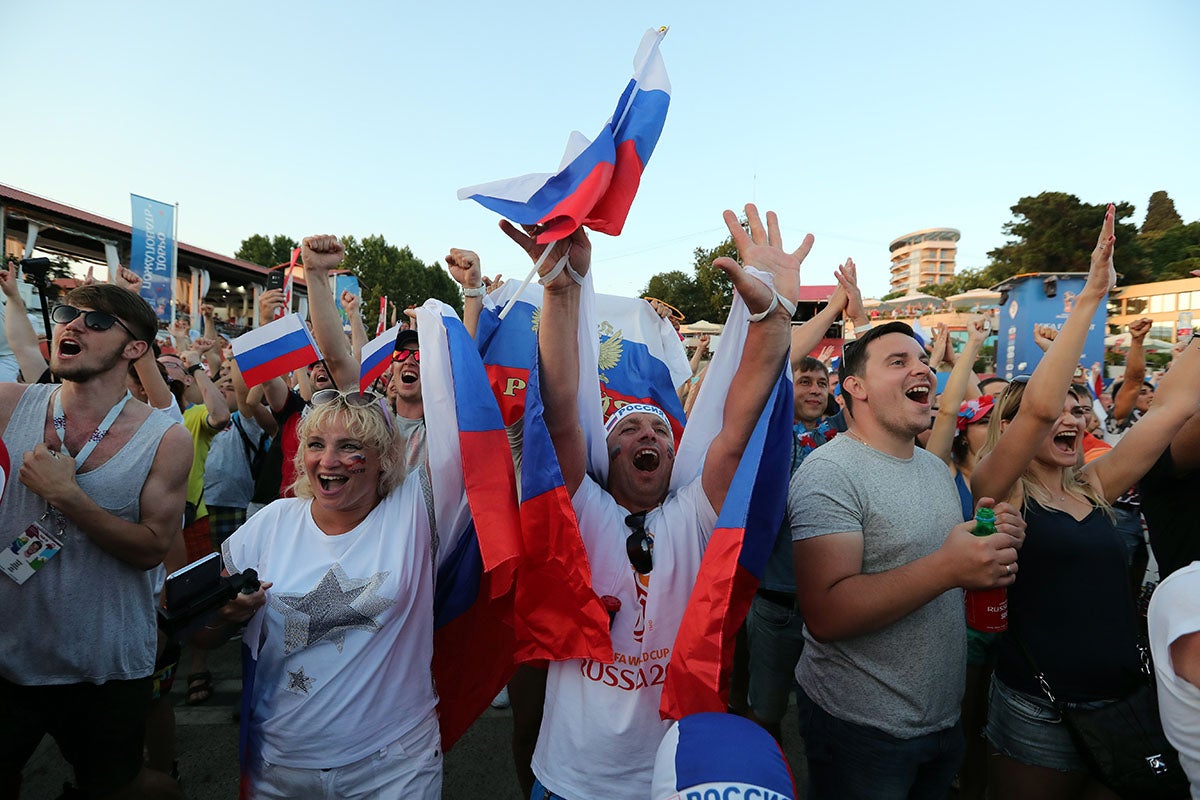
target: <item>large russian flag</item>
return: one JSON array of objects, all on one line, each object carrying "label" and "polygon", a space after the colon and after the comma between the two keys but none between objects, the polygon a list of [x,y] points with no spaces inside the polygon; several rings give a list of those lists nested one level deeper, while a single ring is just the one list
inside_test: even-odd
[{"label": "large russian flag", "polygon": [[[448,305],[430,299],[418,311],[422,358],[422,387],[426,408],[438,410],[426,432],[436,517],[440,527],[434,605],[435,620],[433,674],[439,697],[438,710],[443,748],[448,750],[505,686],[515,669],[513,611],[516,571],[521,554],[521,522],[517,504],[514,468],[504,426],[473,339]],[[469,515],[459,513],[464,485]]]},{"label": "large russian flag", "polygon": [[[401,327],[398,323],[369,342],[362,348],[362,360],[360,368],[360,379],[359,388],[360,392],[365,392],[368,387],[384,374],[390,365],[395,345],[395,338]],[[381,321],[385,318],[381,316]]]},{"label": "large russian flag", "polygon": [[[594,294],[593,334],[585,343],[593,357],[581,356],[581,363],[593,359],[597,364],[601,412],[604,420],[619,407],[629,402],[652,403],[663,409],[670,417],[678,446],[685,415],[676,390],[691,374],[686,352],[672,326],[656,314],[644,299]],[[508,280],[500,289],[486,296],[477,331],[477,340],[506,424],[511,424],[523,414],[530,368],[536,351],[536,338],[543,289],[531,284],[513,301],[521,282]],[[510,302],[515,305],[503,322],[498,316]]]},{"label": "large russian flag", "polygon": [[537,372],[537,320],[541,298],[540,287],[526,294],[502,321],[496,295],[508,304],[518,282],[512,281],[486,300],[476,335],[491,385],[507,426],[522,420],[521,477],[521,517],[523,558],[515,595],[516,659],[521,663],[583,658],[611,661],[612,652],[607,613],[592,588],[590,569],[578,524],[543,417]]},{"label": "large russian flag", "polygon": [[516,223],[542,226],[537,242],[546,243],[562,239],[583,225],[604,234],[620,234],[646,165],[662,131],[670,99],[670,83],[659,49],[666,27],[646,32],[634,58],[634,75],[621,96],[613,113],[593,142],[577,131],[571,133],[558,172],[532,174],[459,189],[458,199],[472,199]]},{"label": "large russian flag", "polygon": [[[769,556],[785,512],[794,409],[790,368],[785,364],[740,460],[703,558],[677,637],[666,675],[660,712],[665,719],[680,719],[691,713],[726,710],[736,632],[743,622]],[[676,460],[670,485],[674,491],[699,475],[709,445],[722,425],[724,404],[740,359],[748,327],[748,311],[737,294],[722,336],[722,345],[710,364]],[[749,267],[769,285],[770,277]]]},{"label": "large russian flag", "polygon": [[283,317],[246,333],[231,341],[233,354],[247,386],[251,387],[309,365],[322,358],[316,343],[301,317],[296,314],[288,314]]}]

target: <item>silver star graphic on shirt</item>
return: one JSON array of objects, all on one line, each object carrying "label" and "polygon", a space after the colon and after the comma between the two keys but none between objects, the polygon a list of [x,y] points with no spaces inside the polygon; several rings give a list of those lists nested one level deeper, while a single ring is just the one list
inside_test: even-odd
[{"label": "silver star graphic on shirt", "polygon": [[315,683],[315,678],[305,675],[303,666],[301,666],[298,671],[293,672],[289,671],[288,676],[289,680],[287,690],[295,693],[307,695],[313,683]]},{"label": "silver star graphic on shirt", "polygon": [[272,606],[285,617],[284,655],[327,639],[342,651],[346,630],[357,629],[373,632],[380,629],[376,617],[393,604],[393,600],[378,595],[377,591],[390,572],[379,572],[366,579],[351,579],[338,563],[334,563],[315,588],[305,594],[284,594],[268,595]]}]

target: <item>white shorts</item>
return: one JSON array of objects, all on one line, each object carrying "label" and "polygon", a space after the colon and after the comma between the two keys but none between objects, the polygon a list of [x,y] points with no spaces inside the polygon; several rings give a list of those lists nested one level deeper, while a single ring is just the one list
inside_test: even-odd
[{"label": "white shorts", "polygon": [[359,798],[438,800],[441,795],[443,761],[437,716],[435,710],[404,736],[362,759],[345,766],[327,769],[313,769],[281,766],[257,759],[250,770],[251,796],[257,800],[292,800],[296,798],[336,800]]}]

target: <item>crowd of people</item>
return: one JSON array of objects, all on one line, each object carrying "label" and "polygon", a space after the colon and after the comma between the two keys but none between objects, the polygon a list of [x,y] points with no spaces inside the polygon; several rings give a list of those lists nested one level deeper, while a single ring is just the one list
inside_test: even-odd
[{"label": "crowd of people", "polygon": [[[1105,217],[1084,287],[1063,327],[1033,332],[1046,353],[1031,374],[1007,380],[974,372],[990,324],[973,317],[960,351],[943,328],[927,343],[907,325],[865,312],[853,260],[836,269],[836,293],[810,321],[793,324],[801,268],[814,240],[786,249],[777,217],[747,205],[745,229],[731,211],[724,216],[740,259],[716,259],[738,295],[720,343],[728,371],[706,368],[707,338],[692,353],[692,377],[670,389],[714,431],[696,464],[679,462],[669,413],[648,402],[615,407],[606,419],[585,419],[580,375],[596,368],[579,341],[590,290],[591,244],[583,230],[550,245],[506,221],[500,227],[537,264],[542,288],[537,354],[543,417],[582,540],[593,592],[609,606],[612,660],[651,677],[665,673],[709,544],[744,455],[781,375],[791,374],[794,419],[789,472],[759,477],[787,487],[787,502],[739,640],[729,712],[661,719],[662,680],[606,680],[605,665],[578,659],[512,666],[513,755],[523,794],[533,799],[766,797],[797,798],[1117,798],[1062,722],[1061,711],[1110,707],[1147,679],[1138,643],[1148,634],[1165,731],[1200,797],[1200,565],[1200,539],[1184,503],[1200,472],[1200,344],[1182,343],[1161,381],[1148,381],[1141,344],[1150,326],[1135,322],[1123,380],[1107,388],[1079,363],[1093,313],[1115,284],[1112,207]],[[0,427],[11,464],[0,513],[14,540],[0,597],[10,621],[0,655],[0,781],[3,797],[20,797],[22,767],[49,733],[75,771],[68,797],[180,797],[171,690],[180,662],[185,703],[204,704],[214,692],[206,652],[239,637],[254,667],[240,721],[251,744],[242,767],[246,797],[440,797],[442,754],[433,659],[437,583],[455,564],[471,513],[455,427],[444,411],[457,401],[437,316],[416,309],[396,339],[390,366],[372,388],[358,392],[365,331],[357,296],[334,297],[328,278],[345,254],[336,236],[303,240],[311,331],[323,358],[292,374],[248,386],[210,308],[165,335],[129,269],[70,291],[50,314],[55,325],[45,354],[22,306],[14,268],[0,273],[12,367],[0,387]],[[229,601],[180,640],[155,629],[165,575],[215,554],[226,577],[254,569],[262,585]],[[452,249],[445,262],[464,293],[463,325],[475,337],[492,281],[473,251]],[[1007,632],[968,629],[963,592],[1007,589]],[[798,794],[778,744],[794,697],[809,781]],[[853,323],[856,338],[812,356],[839,317]],[[260,319],[272,320],[285,303],[281,289],[260,295]],[[602,425],[607,474],[591,464],[589,436]],[[1142,593],[1148,561],[1163,580],[1144,614]],[[994,534],[974,535],[980,508],[994,517]],[[515,469],[521,470],[521,435],[510,430]]]}]

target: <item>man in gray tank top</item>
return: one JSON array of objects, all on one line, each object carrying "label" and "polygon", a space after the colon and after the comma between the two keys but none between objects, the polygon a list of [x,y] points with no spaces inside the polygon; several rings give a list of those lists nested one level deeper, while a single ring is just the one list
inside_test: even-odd
[{"label": "man in gray tank top", "polygon": [[0,649],[0,796],[17,797],[23,766],[46,733],[51,734],[74,769],[79,788],[89,797],[120,798],[179,797],[178,787],[167,776],[142,769],[144,719],[150,696],[156,643],[155,604],[162,560],[179,538],[192,445],[186,430],[138,401],[127,402],[125,382],[131,363],[144,354],[158,327],[155,315],[142,298],[114,285],[88,285],[72,291],[55,311],[50,365],[62,386],[0,383],[0,428],[13,465],[0,507],[0,530],[9,538],[38,524],[63,545],[21,584],[7,576],[0,578],[0,604],[7,621]]},{"label": "man in gray tank top", "polygon": [[845,349],[841,373],[849,430],[810,455],[792,478],[788,502],[799,605],[805,621],[805,645],[797,668],[799,720],[809,762],[809,799],[865,800],[945,797],[959,764],[964,743],[958,720],[965,679],[966,643],[962,588],[981,589],[1012,584],[1025,523],[1006,503],[996,507],[997,535],[975,538],[962,520],[958,497],[947,468],[936,456],[915,447],[915,436],[927,427],[936,381],[923,348],[906,324],[892,323],[876,327]]}]

